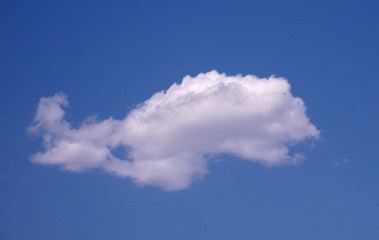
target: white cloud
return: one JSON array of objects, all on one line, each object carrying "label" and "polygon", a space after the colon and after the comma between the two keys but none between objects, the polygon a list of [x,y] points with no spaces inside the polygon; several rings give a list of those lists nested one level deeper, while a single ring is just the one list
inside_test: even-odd
[{"label": "white cloud", "polygon": [[345,158],[343,159],[338,161],[334,161],[334,165],[338,167],[339,167],[348,163],[352,160]]},{"label": "white cloud", "polygon": [[[122,120],[109,119],[99,122],[92,119],[84,122],[79,128],[73,128],[64,118],[65,111],[61,107],[68,107],[67,97],[61,93],[49,98],[41,98],[34,123],[28,130],[42,134],[44,142],[44,151],[33,155],[30,161],[41,164],[59,165],[64,169],[72,171],[81,171],[86,169],[97,168],[122,177],[130,177],[137,183],[143,185],[155,185],[169,191],[187,188],[194,181],[202,178],[207,172],[207,160],[203,155],[228,153],[253,162],[257,162],[269,167],[288,164],[296,164],[302,161],[302,154],[289,155],[289,145],[295,144],[310,138],[318,138],[319,132],[306,116],[306,108],[302,99],[292,96],[289,84],[286,79],[273,76],[267,79],[248,75],[227,76],[216,71],[212,71],[195,77],[186,76],[180,84],[173,84],[168,90],[159,92],[133,110]],[[128,148],[128,159],[120,159],[113,155],[111,150],[120,147]]]}]

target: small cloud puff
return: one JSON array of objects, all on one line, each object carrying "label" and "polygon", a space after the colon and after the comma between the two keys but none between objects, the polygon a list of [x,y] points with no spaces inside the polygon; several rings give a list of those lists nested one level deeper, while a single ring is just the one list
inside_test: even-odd
[{"label": "small cloud puff", "polygon": [[339,161],[334,161],[334,163],[333,164],[338,167],[346,164],[350,162],[352,160],[345,158]]},{"label": "small cloud puff", "polygon": [[[64,118],[65,112],[62,108],[68,106],[67,97],[63,94],[57,94],[53,97],[41,98],[33,125],[28,130],[42,135],[44,151],[36,153],[30,159],[35,163],[61,166],[65,170],[78,172],[88,169],[101,169],[121,177],[128,177],[140,185],[155,185],[169,191],[184,189],[190,186],[193,181],[201,179],[207,172],[207,156],[222,153],[232,154],[240,158],[259,163],[268,167],[290,164],[298,164],[304,157],[300,154],[289,155],[289,146],[311,138],[318,138],[319,132],[306,116],[306,108],[303,101],[299,98],[292,96],[289,83],[286,79],[273,76],[267,79],[249,75],[226,76],[214,70],[194,77],[186,76],[180,84],[173,84],[168,90],[159,92],[134,109],[122,120],[109,119],[99,122],[94,120],[86,121],[78,128],[74,128]],[[112,154],[112,150],[124,146],[128,153],[127,159],[120,159]]]}]

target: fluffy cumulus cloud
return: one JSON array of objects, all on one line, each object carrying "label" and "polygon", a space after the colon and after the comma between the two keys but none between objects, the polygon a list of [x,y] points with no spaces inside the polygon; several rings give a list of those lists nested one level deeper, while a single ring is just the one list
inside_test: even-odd
[{"label": "fluffy cumulus cloud", "polygon": [[[207,172],[207,162],[210,158],[204,156],[213,156],[224,153],[234,155],[239,158],[262,164],[269,167],[273,166],[297,164],[302,161],[302,154],[289,155],[289,146],[311,138],[318,138],[319,132],[306,115],[306,107],[300,98],[292,96],[289,83],[285,78],[271,77],[262,79],[251,75],[227,76],[216,71],[212,71],[195,77],[185,76],[181,84],[174,84],[167,90],[159,92],[131,111],[125,119],[119,120],[110,118],[100,122],[92,119],[84,121],[79,128],[75,128],[64,119],[65,112],[63,108],[68,107],[67,97],[63,94],[40,99],[34,123],[28,130],[43,136],[43,146],[44,150],[33,155],[30,160],[35,163],[50,165],[59,165],[62,169],[78,172],[90,169],[100,169],[121,177],[127,177],[141,185],[155,185],[169,191],[187,188],[192,182],[203,178]],[[124,160],[116,157],[113,150],[121,148],[127,149],[127,155]]]}]

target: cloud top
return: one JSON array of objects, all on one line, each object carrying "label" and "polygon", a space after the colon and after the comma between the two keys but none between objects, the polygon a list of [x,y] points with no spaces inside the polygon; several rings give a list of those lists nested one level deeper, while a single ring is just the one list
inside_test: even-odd
[{"label": "cloud top", "polygon": [[[123,177],[128,177],[141,185],[154,185],[169,191],[187,188],[193,181],[201,179],[207,172],[207,159],[204,155],[225,153],[270,167],[289,164],[298,164],[303,158],[301,154],[289,155],[289,146],[311,138],[318,138],[319,132],[306,116],[306,108],[303,101],[291,95],[289,82],[285,79],[272,76],[267,79],[249,75],[226,76],[215,71],[206,73],[201,73],[195,77],[185,76],[181,84],[173,84],[168,90],[159,92],[131,111],[125,119],[117,120],[110,118],[103,121],[87,120],[78,128],[74,128],[64,118],[65,112],[62,108],[68,106],[67,97],[62,94],[40,99],[34,123],[28,130],[42,135],[44,151],[36,153],[31,157],[31,161],[39,164],[60,165],[63,169],[77,172],[95,168]],[[126,159],[117,158],[112,152],[121,146],[128,150]]]}]

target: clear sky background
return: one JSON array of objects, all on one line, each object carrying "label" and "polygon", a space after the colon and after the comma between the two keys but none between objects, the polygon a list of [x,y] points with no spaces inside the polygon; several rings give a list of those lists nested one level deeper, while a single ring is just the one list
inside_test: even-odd
[{"label": "clear sky background", "polygon": [[[379,234],[379,148],[378,73],[379,51],[379,1],[240,1],[1,1],[0,6],[0,79],[0,239],[379,239]],[[63,92],[70,102],[66,118],[76,127],[90,115],[97,115],[100,120],[109,118],[122,119],[135,106],[188,75],[194,76],[215,69],[228,75],[251,74],[261,77],[278,76],[287,78],[291,85],[293,95],[301,97],[307,106],[307,115],[320,132],[320,139],[295,146],[306,156],[301,165],[269,168],[232,156],[224,156],[221,162],[209,162],[208,173],[203,180],[195,183],[185,190],[169,192],[153,186],[140,187],[127,178],[121,178],[96,170],[75,173],[61,170],[58,166],[43,166],[29,162],[31,155],[41,150],[41,138],[27,134],[26,128],[32,124],[39,99]]]}]

